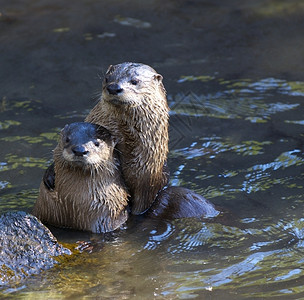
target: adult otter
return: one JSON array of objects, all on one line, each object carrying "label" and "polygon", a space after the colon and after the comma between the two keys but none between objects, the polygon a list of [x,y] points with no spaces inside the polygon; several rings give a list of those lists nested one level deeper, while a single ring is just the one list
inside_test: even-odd
[{"label": "adult otter", "polygon": [[121,162],[124,179],[131,195],[131,210],[133,214],[140,214],[147,210],[152,204],[155,199],[157,194],[168,182],[168,175],[164,170],[168,152],[168,129],[169,111],[166,98],[166,92],[162,82],[162,76],[156,72],[153,68],[143,64],[126,62],[121,64],[110,66],[107,71],[103,83],[102,96],[99,102],[91,111],[85,121],[95,123],[108,129],[113,136],[118,139],[117,147],[121,154]]},{"label": "adult otter", "polygon": [[126,221],[128,217],[128,195],[127,190],[122,180],[117,154],[114,150],[116,142],[106,129],[98,125],[87,123],[72,123],[63,129],[57,146],[54,151],[54,168],[51,167],[47,172],[40,186],[39,196],[34,207],[33,214],[38,217],[41,221],[51,225],[95,232],[96,233],[112,231],[116,229]]}]

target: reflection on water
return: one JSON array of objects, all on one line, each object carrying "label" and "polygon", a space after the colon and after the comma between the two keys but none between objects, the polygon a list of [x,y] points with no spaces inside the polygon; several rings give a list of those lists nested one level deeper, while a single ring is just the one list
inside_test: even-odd
[{"label": "reflection on water", "polygon": [[[197,116],[210,116],[220,118],[241,118],[253,122],[265,122],[274,114],[297,108],[301,104],[297,103],[284,103],[273,97],[275,95],[304,96],[304,84],[300,82],[289,82],[282,80],[277,80],[273,78],[269,78],[254,82],[252,80],[236,81],[230,81],[214,78],[210,78],[212,84],[220,88],[214,94],[202,95],[198,95],[192,92],[188,94],[177,94],[171,102],[171,109],[173,109],[173,113],[182,113]],[[181,83],[189,81],[199,81],[206,82],[209,77],[201,76],[196,77],[192,76],[183,76],[178,82]],[[275,102],[271,102],[272,98]]]},{"label": "reflection on water", "polygon": [[[95,235],[93,243],[101,245],[92,253],[78,253],[54,269],[42,274],[42,279],[30,278],[19,292],[20,296],[38,298],[42,293],[50,298],[81,296],[120,298],[126,299],[159,297],[164,299],[206,297],[230,299],[251,297],[253,291],[256,297],[262,297],[295,294],[301,296],[304,290],[303,270],[303,235],[304,222],[301,216],[303,199],[302,190],[303,147],[301,140],[303,108],[300,96],[302,83],[289,83],[282,80],[268,79],[255,82],[251,80],[227,81],[201,77],[181,77],[180,84],[188,80],[210,81],[218,90],[215,94],[199,95],[194,94],[169,96],[171,109],[171,149],[169,157],[172,184],[187,186],[204,195],[230,212],[216,220],[205,220],[187,219],[170,222],[157,222],[153,220],[136,220],[106,242]],[[17,104],[7,106],[11,116],[0,128],[1,157],[0,168],[0,210],[5,211],[14,209],[30,210],[35,200],[42,173],[51,160],[51,150],[56,143],[59,126],[30,136],[27,129],[21,130],[24,124],[39,108],[36,102],[27,101],[21,105],[31,108],[20,116]],[[56,115],[55,120],[67,122],[83,118],[83,113],[73,111],[66,116]],[[65,241],[67,237],[58,235],[60,241]],[[28,182],[29,173],[33,182]],[[70,247],[75,247],[68,238]]]},{"label": "reflection on water", "polygon": [[[43,274],[38,284],[33,278],[27,283],[29,287],[23,293],[28,296],[38,296],[40,290],[45,290],[50,297],[57,297],[61,294],[80,297],[86,295],[97,298],[101,294],[105,297],[124,297],[129,299],[133,297],[144,298],[148,295],[159,296],[170,299],[178,296],[182,298],[202,297],[211,292],[219,293],[223,297],[233,299],[234,295],[249,296],[253,291],[260,296],[271,295],[279,295],[283,292],[276,287],[280,281],[286,293],[295,292],[304,292],[299,281],[302,273],[301,266],[303,259],[301,253],[302,241],[295,237],[294,230],[294,224],[287,224],[282,221],[276,224],[271,223],[263,219],[264,227],[260,227],[260,221],[251,222],[247,229],[240,229],[236,227],[217,224],[202,223],[195,220],[180,220],[170,224],[162,224],[158,227],[153,224],[145,224],[144,229],[140,229],[123,232],[115,239],[104,244],[101,251],[90,254],[84,253],[74,256],[72,262],[62,263],[60,267]],[[303,222],[299,220],[298,225],[303,227]],[[133,233],[132,241],[128,236]]]}]

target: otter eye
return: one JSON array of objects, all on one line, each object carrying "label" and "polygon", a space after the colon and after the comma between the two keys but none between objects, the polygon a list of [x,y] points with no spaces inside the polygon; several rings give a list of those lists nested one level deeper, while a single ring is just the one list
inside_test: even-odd
[{"label": "otter eye", "polygon": [[132,85],[137,85],[139,81],[140,80],[134,79],[133,79],[130,81]]},{"label": "otter eye", "polygon": [[70,142],[70,138],[68,137],[66,137],[65,142],[68,143]]},{"label": "otter eye", "polygon": [[94,144],[97,148],[98,147],[100,146],[100,143],[97,141],[95,141]]}]

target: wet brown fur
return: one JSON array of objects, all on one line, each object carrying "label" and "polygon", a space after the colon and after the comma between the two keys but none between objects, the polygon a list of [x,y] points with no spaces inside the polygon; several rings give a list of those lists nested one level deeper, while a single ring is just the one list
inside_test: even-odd
[{"label": "wet brown fur", "polygon": [[147,211],[146,216],[149,217],[156,217],[160,219],[167,220],[190,217],[201,218],[212,218],[218,216],[220,213],[213,204],[200,195],[191,190],[183,187],[171,186],[164,189],[159,193],[151,208]]},{"label": "wet brown fur", "polygon": [[84,158],[76,158],[71,151],[73,143],[73,137],[71,137],[70,145],[66,145],[67,134],[68,130],[63,130],[57,146],[54,151],[55,175],[55,186],[54,190],[49,190],[43,181],[40,186],[39,196],[34,207],[33,214],[38,217],[41,221],[51,225],[76,229],[100,233],[112,231],[116,229],[127,220],[128,216],[127,206],[128,204],[128,194],[119,169],[119,161],[114,151],[115,142],[110,135],[101,128],[97,129],[97,125],[82,123],[75,123],[74,131],[83,126],[96,126],[95,129],[89,129],[96,131],[96,138],[100,147],[95,147],[90,135],[86,136],[86,131],[77,133],[84,142],[80,145],[90,152]]},{"label": "wet brown fur", "polygon": [[[103,126],[108,129],[113,136],[118,139],[117,147],[121,154],[120,157],[122,167],[123,177],[131,195],[131,210],[133,214],[138,214],[142,213],[148,209],[154,201],[157,194],[167,183],[168,179],[168,175],[164,170],[164,166],[167,158],[168,150],[168,131],[169,109],[167,104],[166,93],[165,89],[162,83],[162,76],[156,73],[156,71],[147,65],[131,63],[124,63],[114,66],[110,66],[103,81],[102,96],[99,102],[91,111],[85,121],[95,123]],[[123,90],[117,95],[113,95],[109,93],[108,88],[112,84],[118,84]]]}]

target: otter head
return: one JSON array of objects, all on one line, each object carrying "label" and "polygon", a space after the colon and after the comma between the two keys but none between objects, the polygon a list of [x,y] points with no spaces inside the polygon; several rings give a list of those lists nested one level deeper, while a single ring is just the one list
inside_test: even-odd
[{"label": "otter head", "polygon": [[[108,131],[103,127],[90,123],[80,122],[78,123],[74,123],[67,125],[62,129],[59,143],[57,148],[55,149],[55,154],[59,152],[60,158],[66,165],[70,165],[74,167],[79,167],[85,169],[99,168],[106,167],[108,162],[113,162],[113,151],[116,143]],[[59,146],[59,151],[56,150]]]},{"label": "otter head", "polygon": [[152,68],[150,66],[139,63],[134,63],[126,62],[116,65],[111,65],[107,71],[103,82],[102,97],[105,101],[117,106],[126,106],[135,107],[141,104],[143,99],[143,95],[146,97],[152,96],[158,98],[156,94],[161,93],[161,98],[165,98],[165,90],[162,81],[163,77]]}]

